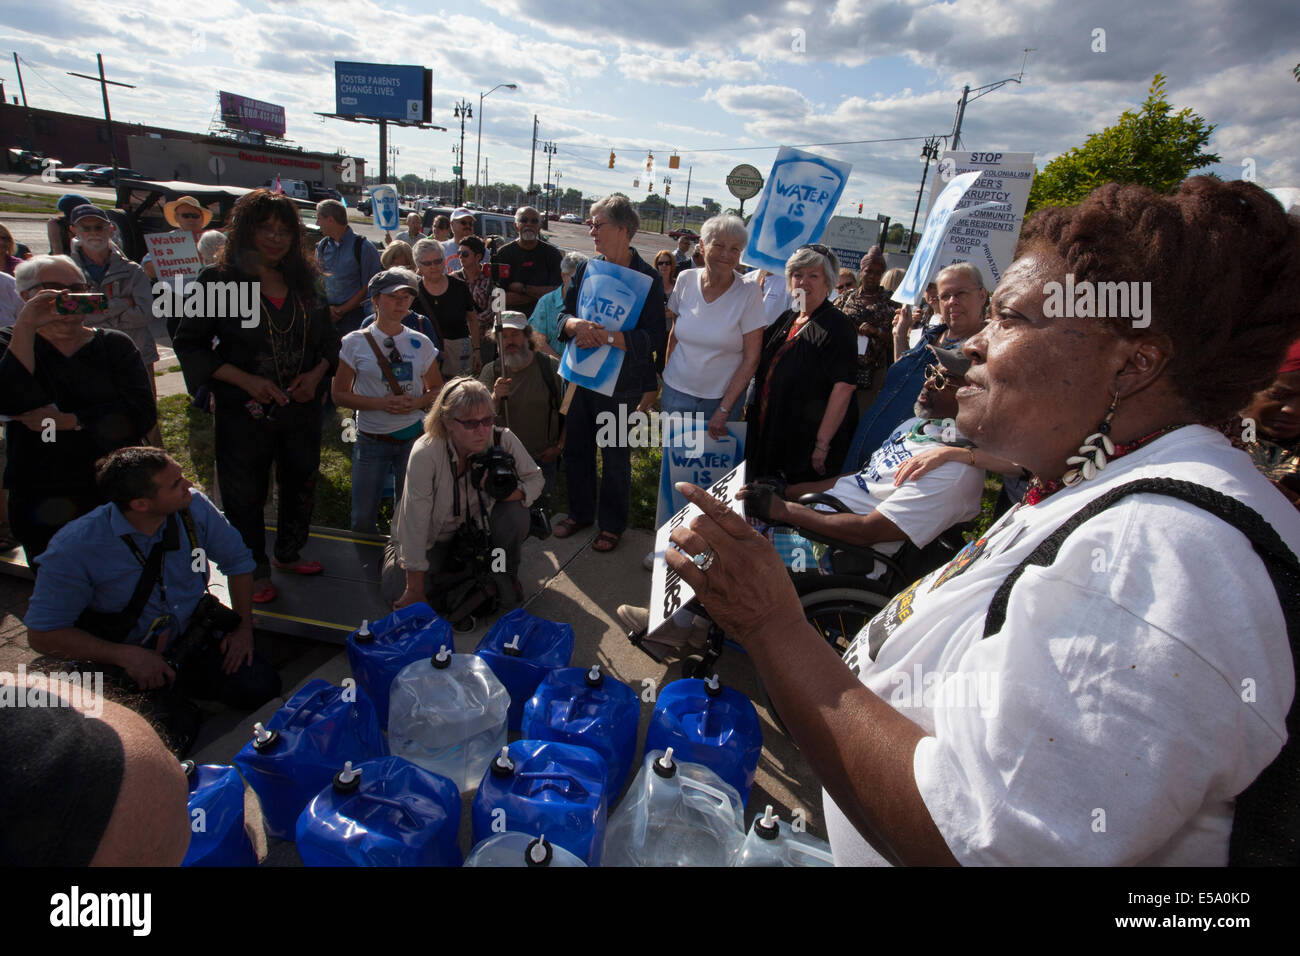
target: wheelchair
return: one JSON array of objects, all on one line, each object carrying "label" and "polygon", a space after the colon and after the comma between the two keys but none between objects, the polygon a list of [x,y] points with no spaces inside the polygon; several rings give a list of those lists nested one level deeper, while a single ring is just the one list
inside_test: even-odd
[{"label": "wheelchair", "polygon": [[[815,571],[789,572],[808,621],[825,641],[842,656],[863,627],[904,587],[951,560],[965,544],[965,534],[973,528],[971,521],[950,527],[922,549],[906,540],[897,553],[888,556],[875,549],[796,529],[809,540],[830,547],[831,574]],[[706,645],[702,652],[682,658],[682,676],[705,679],[714,673],[718,661],[728,647],[744,652],[741,646],[729,638],[716,623],[710,622]],[[853,513],[841,500],[823,492],[801,495],[798,504],[827,506],[837,513]],[[666,663],[666,656],[655,650],[645,631],[627,634],[631,643],[658,663]],[[761,702],[771,708],[759,680]],[[883,575],[868,577],[878,565],[884,568]],[[707,612],[696,602],[696,614],[707,618]]]}]

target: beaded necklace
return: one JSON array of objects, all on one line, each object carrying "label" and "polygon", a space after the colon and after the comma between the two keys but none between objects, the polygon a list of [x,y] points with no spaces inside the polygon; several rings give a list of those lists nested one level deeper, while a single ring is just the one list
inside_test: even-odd
[{"label": "beaded necklace", "polygon": [[[1136,440],[1128,443],[1113,443],[1114,451],[1106,456],[1108,464],[1116,459],[1132,452],[1158,438],[1184,426],[1185,422],[1166,426]],[[1036,476],[1031,479],[1022,502],[1027,506],[1033,506],[1066,486],[1060,480],[1044,481]]]}]

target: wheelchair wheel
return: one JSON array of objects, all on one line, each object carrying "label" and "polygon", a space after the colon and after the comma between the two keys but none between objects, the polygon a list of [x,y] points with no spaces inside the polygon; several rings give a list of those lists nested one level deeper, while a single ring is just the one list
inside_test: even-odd
[{"label": "wheelchair wheel", "polygon": [[[799,595],[806,618],[823,639],[842,657],[859,632],[891,598],[887,595],[863,586],[830,587],[820,590],[810,589]],[[757,702],[767,709],[778,729],[788,736],[788,731],[767,694],[760,677],[756,674]]]}]

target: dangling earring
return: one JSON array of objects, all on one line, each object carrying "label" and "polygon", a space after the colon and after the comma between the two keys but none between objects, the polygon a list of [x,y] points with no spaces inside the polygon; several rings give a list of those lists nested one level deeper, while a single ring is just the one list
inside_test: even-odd
[{"label": "dangling earring", "polygon": [[1119,393],[1116,391],[1104,418],[1097,428],[1096,432],[1090,435],[1080,447],[1077,455],[1067,458],[1067,464],[1077,466],[1067,471],[1061,479],[1064,486],[1072,486],[1084,480],[1091,479],[1108,464],[1108,456],[1114,456],[1115,446],[1109,435],[1112,420],[1119,402]]}]

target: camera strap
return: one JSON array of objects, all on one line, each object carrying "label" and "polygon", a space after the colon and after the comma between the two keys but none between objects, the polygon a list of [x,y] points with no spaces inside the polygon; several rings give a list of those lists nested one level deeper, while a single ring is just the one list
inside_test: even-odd
[{"label": "camera strap", "polygon": [[[394,396],[405,396],[405,392],[393,373],[391,365],[374,339],[367,331],[363,330],[363,335],[373,352],[390,390]],[[376,321],[374,328],[378,327]]]}]

